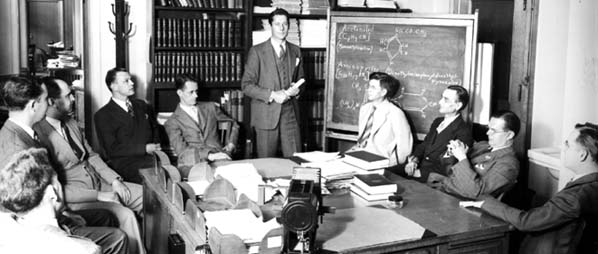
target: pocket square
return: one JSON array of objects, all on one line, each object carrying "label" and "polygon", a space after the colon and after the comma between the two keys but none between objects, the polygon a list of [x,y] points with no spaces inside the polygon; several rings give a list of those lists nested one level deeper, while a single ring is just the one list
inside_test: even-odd
[{"label": "pocket square", "polygon": [[296,65],[294,66],[298,66],[300,62],[301,61],[299,57],[297,57],[296,60]]}]

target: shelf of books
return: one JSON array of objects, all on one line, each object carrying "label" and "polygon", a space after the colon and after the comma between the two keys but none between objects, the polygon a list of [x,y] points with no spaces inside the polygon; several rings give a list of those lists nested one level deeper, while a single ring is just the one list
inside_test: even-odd
[{"label": "shelf of books", "polygon": [[327,31],[327,14],[329,6],[329,0],[255,0],[252,15],[252,45],[256,45],[269,39],[271,35],[271,29],[268,19],[269,13],[278,8],[282,8],[288,11],[290,16],[287,40],[301,48],[303,65],[306,82],[306,89],[300,97],[300,121],[303,143],[303,151],[321,150],[323,146],[323,130],[324,92],[326,72],[326,41],[328,36]]}]

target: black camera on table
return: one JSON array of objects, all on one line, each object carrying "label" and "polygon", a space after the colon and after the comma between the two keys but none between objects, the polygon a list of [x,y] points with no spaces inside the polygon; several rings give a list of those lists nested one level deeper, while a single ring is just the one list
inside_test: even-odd
[{"label": "black camera on table", "polygon": [[293,169],[293,176],[288,190],[287,199],[281,214],[281,219],[283,226],[283,253],[317,253],[315,243],[318,224],[318,217],[322,217],[324,213],[333,213],[335,208],[323,206],[321,186],[321,174],[319,168],[311,168],[297,167]]}]

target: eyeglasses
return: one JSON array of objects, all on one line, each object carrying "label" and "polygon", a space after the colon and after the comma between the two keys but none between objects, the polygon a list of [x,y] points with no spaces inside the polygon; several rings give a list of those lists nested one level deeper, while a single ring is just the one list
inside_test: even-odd
[{"label": "eyeglasses", "polygon": [[488,134],[492,134],[505,133],[509,131],[499,131],[495,129],[491,128],[489,128],[487,132]]}]

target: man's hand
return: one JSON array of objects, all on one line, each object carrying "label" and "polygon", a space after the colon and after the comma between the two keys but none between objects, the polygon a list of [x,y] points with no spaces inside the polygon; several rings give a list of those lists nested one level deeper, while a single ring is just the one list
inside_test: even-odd
[{"label": "man's hand", "polygon": [[120,198],[120,200],[124,203],[128,203],[131,197],[130,189],[122,182],[120,180],[116,179],[112,182],[112,188],[114,192],[116,192]]},{"label": "man's hand", "polygon": [[447,152],[452,153],[453,156],[459,161],[466,159],[467,159],[468,146],[459,140],[451,140],[447,146]]},{"label": "man's hand", "polygon": [[408,162],[405,167],[404,169],[407,175],[409,176],[413,176],[416,169],[417,169],[418,165],[418,159],[414,156],[408,156]]},{"label": "man's hand", "polygon": [[232,143],[228,143],[223,149],[226,153],[230,154],[234,151],[235,147],[236,146]]},{"label": "man's hand", "polygon": [[276,103],[283,104],[288,98],[287,93],[286,95],[285,90],[278,90],[280,91],[276,91],[272,92],[271,97]]},{"label": "man's hand", "polygon": [[65,210],[61,213],[64,217],[61,223],[65,224],[68,228],[81,227],[86,226],[86,222],[84,218],[81,216],[72,212],[69,210]]},{"label": "man's hand", "polygon": [[97,196],[98,201],[109,202],[119,203],[120,205],[120,202],[118,194],[114,191],[110,191],[108,192],[98,192],[98,198]]},{"label": "man's hand", "polygon": [[209,153],[208,156],[208,160],[210,161],[227,160],[231,160],[230,156],[225,153],[221,152],[218,152],[214,153]]},{"label": "man's hand", "polygon": [[145,149],[147,154],[151,154],[156,151],[161,151],[161,147],[160,144],[156,143],[149,143],[151,144],[146,144]]},{"label": "man's hand", "polygon": [[431,188],[437,189],[441,187],[442,186],[442,182],[446,177],[442,175],[432,172],[431,172],[428,177],[427,182],[428,186],[433,187]]},{"label": "man's hand", "polygon": [[298,87],[293,86],[293,83],[292,86],[288,88],[287,87],[286,94],[290,97],[292,97],[298,95],[300,91]]}]

